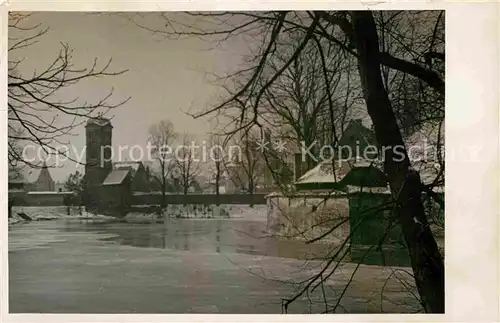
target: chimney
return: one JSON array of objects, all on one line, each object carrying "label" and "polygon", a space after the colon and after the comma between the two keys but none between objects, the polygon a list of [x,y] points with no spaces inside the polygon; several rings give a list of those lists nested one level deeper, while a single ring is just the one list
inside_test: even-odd
[{"label": "chimney", "polygon": [[302,175],[302,153],[295,153],[294,156],[294,181],[297,181]]}]

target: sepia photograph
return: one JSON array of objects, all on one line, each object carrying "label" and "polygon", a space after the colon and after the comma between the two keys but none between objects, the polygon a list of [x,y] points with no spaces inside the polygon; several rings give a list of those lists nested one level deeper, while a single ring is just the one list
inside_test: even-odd
[{"label": "sepia photograph", "polygon": [[[43,12],[9,11],[8,16],[8,204],[8,313],[63,314],[426,314],[445,314],[445,117],[446,15],[444,10],[341,10],[325,11]],[[458,159],[474,158],[475,150],[446,151]]]}]

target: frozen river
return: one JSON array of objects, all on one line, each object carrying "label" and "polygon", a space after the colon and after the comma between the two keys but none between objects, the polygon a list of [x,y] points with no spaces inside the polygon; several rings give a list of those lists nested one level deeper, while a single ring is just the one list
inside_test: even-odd
[{"label": "frozen river", "polygon": [[[271,238],[266,235],[264,220],[232,219],[219,220],[209,219],[173,219],[163,223],[148,223],[138,224],[109,221],[61,219],[13,225],[9,227],[9,306],[12,313],[281,313],[281,298],[292,296],[297,286],[290,283],[306,279],[319,270],[319,262],[304,260],[323,255],[329,248],[324,245],[307,245],[301,242]],[[412,312],[417,308],[416,302],[395,279],[393,267],[361,266],[336,312]],[[332,275],[324,291],[333,306],[356,266],[346,263],[338,273]],[[320,301],[319,288],[310,298],[302,297],[287,309],[289,313],[320,312],[325,310],[325,303]],[[389,284],[384,284],[388,276],[393,276]]]}]

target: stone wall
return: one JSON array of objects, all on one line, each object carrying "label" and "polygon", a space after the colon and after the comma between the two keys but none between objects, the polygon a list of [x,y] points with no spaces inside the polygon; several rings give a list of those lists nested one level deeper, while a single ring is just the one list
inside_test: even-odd
[{"label": "stone wall", "polygon": [[[374,265],[410,266],[410,260],[402,232],[396,217],[394,216],[391,196],[387,193],[359,192],[347,194],[339,194],[303,193],[287,196],[276,194],[267,196],[267,232],[288,239],[315,240],[319,243],[329,243],[333,248],[338,248],[343,244],[348,255],[344,260]],[[431,228],[436,238],[440,250],[444,256],[444,238],[439,227],[431,224]],[[345,242],[349,237],[349,242]]]},{"label": "stone wall", "polygon": [[[385,233],[387,224],[387,212],[378,210],[390,196],[386,194],[338,194],[303,193],[290,196],[284,196],[276,195],[268,197],[268,224],[267,228],[270,233],[286,238],[306,240],[327,244],[334,250],[342,247],[338,260],[359,262],[369,264],[383,264],[388,259],[391,264],[398,265],[407,265],[408,259],[406,248],[398,242],[393,241],[401,237],[398,228],[389,234],[389,238],[382,243],[381,251],[374,247]],[[365,214],[367,209],[371,211]]]},{"label": "stone wall", "polygon": [[293,196],[271,195],[267,197],[267,228],[268,232],[285,238],[294,238],[304,240],[309,240],[316,239],[324,235],[320,242],[327,243],[331,243],[340,245],[349,235],[348,206],[348,201],[345,195],[340,195],[334,196],[326,194],[318,194],[312,195],[298,194]]}]

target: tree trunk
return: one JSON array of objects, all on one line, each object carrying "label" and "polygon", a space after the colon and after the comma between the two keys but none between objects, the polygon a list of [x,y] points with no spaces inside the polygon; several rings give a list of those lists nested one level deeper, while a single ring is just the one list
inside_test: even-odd
[{"label": "tree trunk", "polygon": [[220,170],[218,166],[217,167],[217,171],[215,180],[216,184],[215,182],[216,188],[215,186],[216,194],[216,205],[219,206],[219,198],[220,190],[219,192],[220,182]]},{"label": "tree trunk", "polygon": [[[380,66],[380,58],[378,38],[376,27],[372,14],[368,11],[353,11],[352,16],[355,42],[358,54],[358,66],[368,112],[373,122],[375,132],[378,143],[384,148],[384,170],[388,177],[392,194],[396,202],[396,211],[408,248],[417,287],[425,310],[429,313],[444,313],[444,265],[435,240],[428,224],[421,199],[421,183],[419,175],[410,168],[410,163],[401,134],[386,91],[382,82]],[[399,152],[404,152],[404,158],[394,152],[395,148]]]},{"label": "tree trunk", "polygon": [[161,161],[161,166],[162,182],[161,187],[162,185],[161,192],[162,194],[160,206],[160,214],[163,215],[163,211],[166,206],[165,199],[166,201],[166,182],[165,165],[165,161]]},{"label": "tree trunk", "polygon": [[248,192],[251,198],[251,201],[249,206],[250,206],[252,209],[254,205],[253,200],[253,196],[255,187],[254,186],[253,179],[251,179],[249,183],[249,188]]}]

